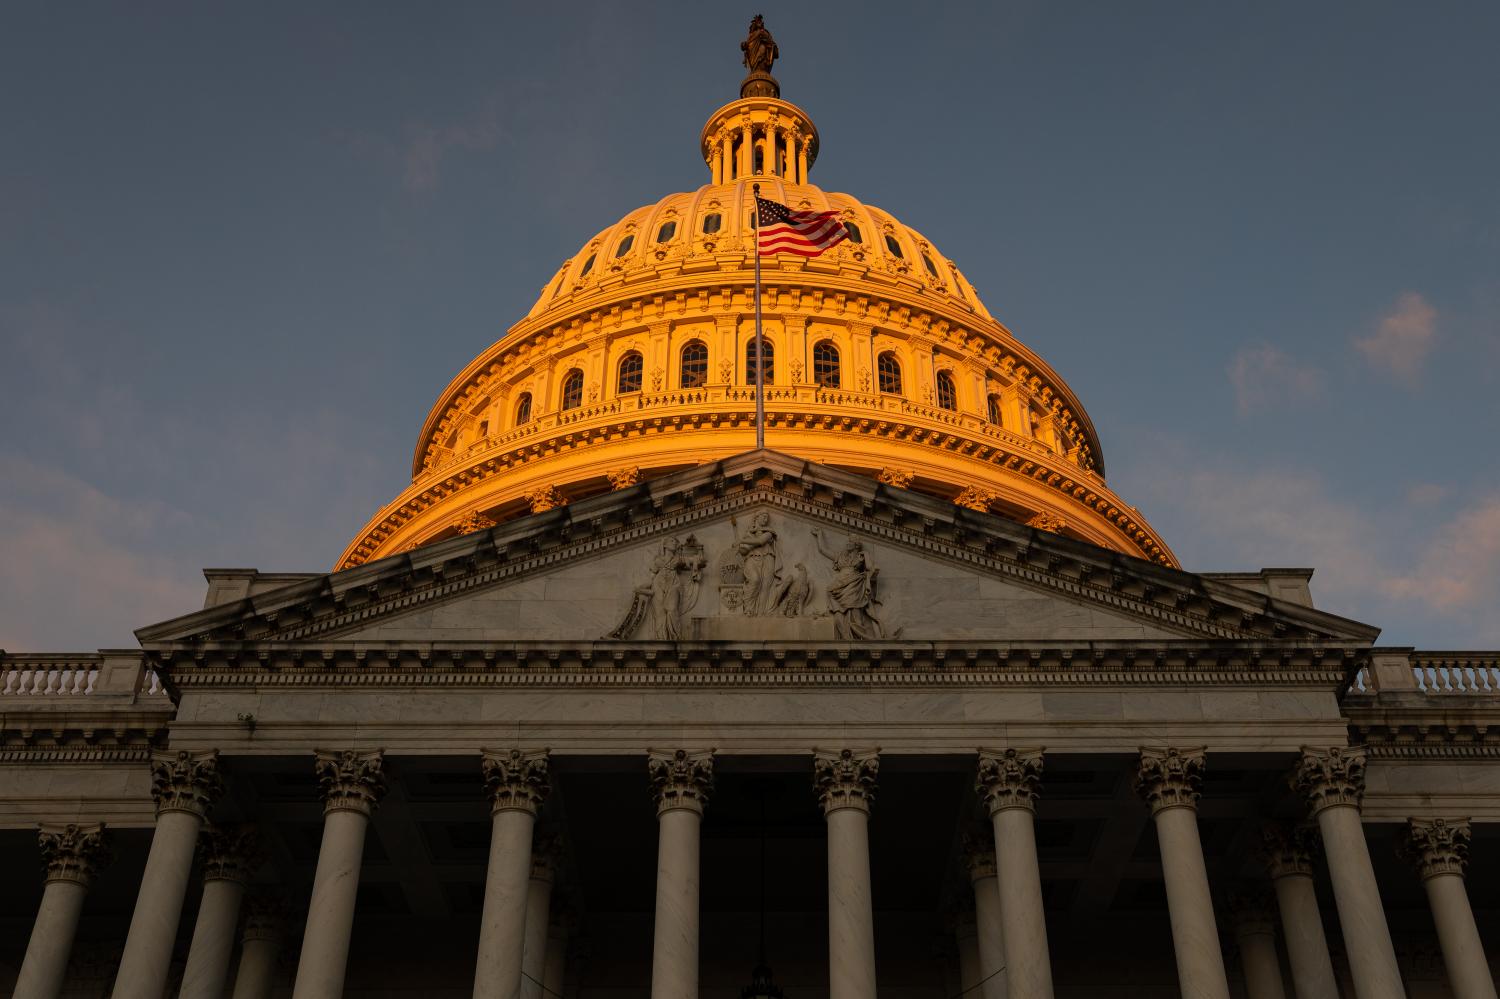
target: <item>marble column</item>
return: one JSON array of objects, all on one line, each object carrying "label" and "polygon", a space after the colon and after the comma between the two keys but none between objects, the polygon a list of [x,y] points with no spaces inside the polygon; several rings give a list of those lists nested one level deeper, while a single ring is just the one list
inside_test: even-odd
[{"label": "marble column", "polygon": [[1228,999],[1229,990],[1197,824],[1196,808],[1205,762],[1204,749],[1141,748],[1136,790],[1150,807],[1158,836],[1181,993],[1187,999]]},{"label": "marble column", "polygon": [[954,926],[955,941],[957,946],[961,992],[962,999],[979,999],[982,995],[980,984],[983,978],[978,944],[977,917],[971,913],[963,913],[956,918]]},{"label": "marble column", "polygon": [[271,999],[282,941],[284,937],[287,906],[279,899],[271,896],[251,894],[246,909],[245,925],[241,937],[241,951],[233,988],[232,999]]},{"label": "marble column", "polygon": [[974,894],[979,979],[983,988],[975,995],[987,999],[1007,999],[1008,992],[1005,968],[1003,925],[997,876],[997,867],[992,835],[987,828],[967,832],[964,837],[964,858]]},{"label": "marble column", "polygon": [[1035,801],[1039,797],[1043,760],[1041,749],[980,750],[976,790],[991,819],[994,835],[1008,996],[1012,999],[1052,999],[1053,985],[1034,831]]},{"label": "marble column", "polygon": [[803,135],[798,142],[798,181],[802,184],[808,184],[808,155],[811,138]]},{"label": "marble column", "polygon": [[1465,887],[1465,879],[1471,830],[1468,819],[1427,819],[1411,818],[1398,843],[1400,854],[1411,863],[1420,875],[1427,893],[1454,999],[1496,999],[1496,990]]},{"label": "marble column", "polygon": [[1275,939],[1275,919],[1268,893],[1258,885],[1241,889],[1230,897],[1227,907],[1227,914],[1237,945],[1246,986],[1247,999],[1287,999]]},{"label": "marble column", "polygon": [[554,866],[555,846],[549,837],[539,837],[531,852],[531,868],[528,882],[520,992],[523,999],[542,999],[551,918],[551,901],[554,882]]},{"label": "marble column", "polygon": [[876,791],[879,761],[876,751],[857,752],[846,748],[836,753],[816,752],[814,762],[814,785],[825,816],[827,830],[830,999],[875,999],[876,975],[868,832],[869,811]]},{"label": "marble column", "polygon": [[753,154],[751,125],[748,119],[742,119],[741,131],[740,167],[736,177],[743,178],[751,176],[753,172]]},{"label": "marble column", "polygon": [[208,810],[224,790],[216,752],[161,751],[152,753],[152,793],[156,803],[156,826],[112,993],[115,999],[162,999],[198,838]]},{"label": "marble column", "polygon": [[85,898],[97,872],[109,858],[104,823],[90,825],[43,825],[39,827],[38,840],[45,867],[44,893],[15,986],[14,999],[55,999],[61,991]]},{"label": "marble column", "polygon": [[1292,777],[1293,784],[1306,800],[1320,831],[1331,878],[1343,938],[1358,999],[1405,999],[1405,993],[1361,823],[1360,806],[1364,787],[1365,749],[1334,747],[1325,750],[1304,747],[1301,760]]},{"label": "marble column", "polygon": [[178,999],[221,999],[227,979],[245,888],[256,864],[256,838],[252,827],[240,826],[210,826],[201,833],[200,850],[203,862],[203,892]]},{"label": "marble column", "polygon": [[691,752],[680,749],[670,753],[651,752],[648,757],[648,773],[657,805],[659,836],[651,988],[651,999],[696,999],[698,994],[700,841],[701,817],[713,784],[713,751]]},{"label": "marble column", "polygon": [[343,993],[365,837],[373,811],[386,792],[382,750],[317,752],[314,766],[324,804],[324,826],[292,999],[339,999]]},{"label": "marble column", "polygon": [[1314,885],[1314,866],[1319,851],[1316,831],[1306,826],[1296,827],[1274,824],[1263,829],[1260,851],[1275,892],[1296,999],[1339,999],[1339,992]]},{"label": "marble column", "polygon": [[526,920],[532,862],[531,857],[536,813],[550,791],[549,753],[514,749],[503,752],[484,752],[481,768],[492,809],[492,834],[481,923],[474,991],[475,999],[515,999],[520,995],[526,934]]}]

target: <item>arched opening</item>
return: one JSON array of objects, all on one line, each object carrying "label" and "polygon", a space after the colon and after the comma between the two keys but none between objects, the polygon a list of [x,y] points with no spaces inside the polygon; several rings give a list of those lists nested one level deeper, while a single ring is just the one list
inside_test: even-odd
[{"label": "arched opening", "polygon": [[881,393],[896,394],[902,394],[902,378],[900,365],[894,351],[881,352],[877,360],[878,388]]},{"label": "arched opening", "polygon": [[947,371],[938,371],[936,378],[936,391],[937,403],[940,408],[951,411],[957,411],[957,396],[956,385],[951,373]]},{"label": "arched opening", "polygon": [[702,232],[705,234],[713,234],[719,232],[722,224],[722,214],[715,211],[704,216],[702,224]]},{"label": "arched opening", "polygon": [[576,368],[569,371],[565,376],[562,384],[561,409],[568,410],[581,406],[583,399],[583,391],[584,377],[582,371]]},{"label": "arched opening", "polygon": [[[757,340],[752,336],[747,345],[745,376],[746,384],[756,384],[757,354]],[[762,337],[764,347],[763,368],[763,379],[765,384],[771,384],[774,380],[774,346],[769,340]]]},{"label": "arched opening", "polygon": [[1001,398],[998,394],[989,394],[987,401],[987,413],[989,421],[993,424],[999,426],[1003,426]]},{"label": "arched opening", "polygon": [[829,340],[818,341],[813,350],[813,380],[816,385],[826,388],[840,388],[840,355],[837,347]]},{"label": "arched opening", "polygon": [[532,393],[525,392],[520,395],[517,403],[515,413],[515,426],[520,426],[530,422],[532,415]]},{"label": "arched opening", "polygon": [[708,348],[702,341],[692,340],[682,347],[680,355],[680,378],[679,383],[681,388],[696,388],[706,384],[708,372]]},{"label": "arched opening", "polygon": [[631,350],[620,358],[617,368],[617,393],[622,394],[638,392],[642,390],[643,380],[643,357],[639,352]]},{"label": "arched opening", "polygon": [[616,259],[622,257],[628,253],[633,244],[634,234],[629,234],[622,239],[617,248],[615,255]]},{"label": "arched opening", "polygon": [[665,243],[671,240],[675,235],[677,223],[674,219],[663,223],[659,228],[656,241],[659,243]]}]

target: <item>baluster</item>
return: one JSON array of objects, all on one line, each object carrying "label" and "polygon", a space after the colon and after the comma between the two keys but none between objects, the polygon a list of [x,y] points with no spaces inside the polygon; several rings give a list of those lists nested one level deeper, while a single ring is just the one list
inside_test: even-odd
[{"label": "baluster", "polygon": [[87,671],[86,682],[83,693],[88,694],[92,693],[100,670],[92,668]]},{"label": "baluster", "polygon": [[3,671],[5,682],[2,690],[0,688],[0,696],[11,694],[13,685],[16,679],[17,671],[13,669],[7,669]]},{"label": "baluster", "polygon": [[21,689],[21,693],[29,695],[37,693],[35,689],[39,671],[34,668],[26,669],[23,679],[23,683]]}]

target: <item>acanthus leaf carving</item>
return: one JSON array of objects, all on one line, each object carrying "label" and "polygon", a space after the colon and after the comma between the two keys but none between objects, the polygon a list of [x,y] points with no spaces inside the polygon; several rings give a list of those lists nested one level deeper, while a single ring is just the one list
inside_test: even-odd
[{"label": "acanthus leaf carving", "polygon": [[364,751],[354,750],[317,751],[315,761],[315,772],[326,813],[338,810],[358,811],[366,815],[370,815],[386,791],[387,787],[383,771],[383,750]]},{"label": "acanthus leaf carving", "polygon": [[98,872],[112,857],[105,831],[105,824],[82,825],[69,823],[63,825],[41,824],[38,830],[38,842],[43,861],[46,882],[61,881],[90,886]]},{"label": "acanthus leaf carving", "polygon": [[1002,750],[980,750],[976,782],[976,790],[990,814],[1009,808],[1022,808],[1034,811],[1036,801],[1040,796],[1044,758],[1042,749],[1025,749],[1007,748]]},{"label": "acanthus leaf carving", "polygon": [[528,751],[515,748],[503,752],[484,751],[481,762],[485,790],[491,801],[492,812],[512,810],[535,814],[550,791],[550,755],[548,750]]},{"label": "acanthus leaf carving", "polygon": [[1323,750],[1303,746],[1302,756],[1291,778],[1292,785],[1306,800],[1313,816],[1327,807],[1342,806],[1359,807],[1362,801],[1367,750],[1363,747],[1335,747]]},{"label": "acanthus leaf carving", "polygon": [[846,748],[838,752],[814,751],[814,786],[825,815],[840,808],[853,808],[868,812],[876,792],[879,767],[878,750],[856,751]]},{"label": "acanthus leaf carving", "polygon": [[1456,875],[1462,878],[1466,873],[1471,835],[1471,827],[1469,819],[1412,818],[1398,836],[1397,845],[1398,855],[1412,864],[1424,881],[1440,875]]},{"label": "acanthus leaf carving", "polygon": [[1206,763],[1205,747],[1183,748],[1171,747],[1151,748],[1143,747],[1140,751],[1140,760],[1135,786],[1137,793],[1150,807],[1153,815],[1167,808],[1179,807],[1196,808]]},{"label": "acanthus leaf carving", "polygon": [[158,815],[171,811],[185,811],[204,818],[212,804],[224,792],[224,783],[218,767],[218,754],[216,750],[198,752],[180,751],[153,751],[151,764],[152,794],[155,801]]},{"label": "acanthus leaf carving", "polygon": [[702,813],[714,785],[713,750],[690,752],[684,749],[678,749],[669,753],[654,751],[648,752],[648,776],[659,813],[674,809],[686,809]]}]

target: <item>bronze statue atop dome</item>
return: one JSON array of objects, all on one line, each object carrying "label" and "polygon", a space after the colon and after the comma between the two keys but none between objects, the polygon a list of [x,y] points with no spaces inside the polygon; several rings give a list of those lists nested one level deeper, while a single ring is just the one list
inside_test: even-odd
[{"label": "bronze statue atop dome", "polygon": [[750,71],[741,86],[741,97],[779,97],[779,85],[770,72],[775,60],[779,55],[779,50],[772,35],[765,26],[762,15],[757,14],[751,21],[748,36],[741,44],[744,65]]}]

